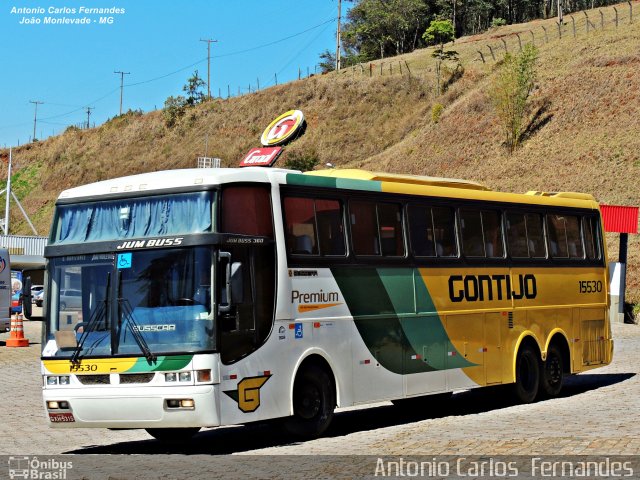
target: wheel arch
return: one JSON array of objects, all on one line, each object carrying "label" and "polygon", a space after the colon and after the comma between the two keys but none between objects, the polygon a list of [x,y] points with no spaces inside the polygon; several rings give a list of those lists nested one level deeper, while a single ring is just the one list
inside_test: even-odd
[{"label": "wheel arch", "polygon": [[569,339],[564,330],[557,328],[552,330],[548,336],[543,358],[544,360],[551,345],[557,346],[560,350],[562,356],[564,373],[571,373],[572,368],[571,365],[571,351]]},{"label": "wheel arch", "polygon": [[336,373],[336,367],[329,356],[322,349],[314,348],[306,351],[299,358],[294,368],[290,383],[288,400],[289,404],[289,410],[290,414],[293,414],[293,390],[299,371],[309,365],[315,365],[327,371],[332,381],[336,396],[336,404],[340,406],[341,400],[341,389],[339,378]]},{"label": "wheel arch", "polygon": [[517,359],[520,349],[525,346],[532,346],[537,353],[538,357],[542,362],[542,350],[540,346],[540,342],[536,335],[530,330],[526,330],[521,333],[517,341],[516,341],[512,356],[511,379],[512,383],[516,381],[516,367]]}]

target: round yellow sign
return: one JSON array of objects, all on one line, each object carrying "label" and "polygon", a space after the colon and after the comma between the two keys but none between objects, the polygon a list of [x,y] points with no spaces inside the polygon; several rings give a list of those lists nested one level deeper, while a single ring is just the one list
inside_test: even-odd
[{"label": "round yellow sign", "polygon": [[261,143],[265,146],[272,146],[284,144],[295,137],[303,126],[304,122],[304,114],[299,110],[290,110],[277,117],[277,118],[270,123],[261,136]]}]

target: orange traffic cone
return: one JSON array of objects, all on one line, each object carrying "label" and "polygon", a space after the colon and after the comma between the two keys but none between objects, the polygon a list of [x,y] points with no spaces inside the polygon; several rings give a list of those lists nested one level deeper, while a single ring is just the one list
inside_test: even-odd
[{"label": "orange traffic cone", "polygon": [[11,320],[10,337],[6,341],[6,347],[24,347],[29,346],[29,340],[24,337],[23,322],[22,315],[16,314]]}]

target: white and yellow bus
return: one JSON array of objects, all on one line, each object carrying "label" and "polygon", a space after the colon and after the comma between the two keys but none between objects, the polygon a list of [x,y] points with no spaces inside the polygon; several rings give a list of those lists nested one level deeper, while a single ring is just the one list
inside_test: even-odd
[{"label": "white and yellow bus", "polygon": [[252,167],[239,169],[195,169],[158,172],[109,180],[64,191],[58,198],[47,256],[46,328],[42,344],[43,401],[51,427],[143,428],[158,439],[193,435],[200,428],[285,417],[288,428],[299,435],[318,436],[329,426],[335,408],[446,393],[487,385],[510,384],[521,403],[559,394],[565,376],[611,363],[613,344],[608,317],[606,250],[598,204],[589,194],[529,192],[525,194],[496,193],[475,182],[344,170],[307,172]]}]

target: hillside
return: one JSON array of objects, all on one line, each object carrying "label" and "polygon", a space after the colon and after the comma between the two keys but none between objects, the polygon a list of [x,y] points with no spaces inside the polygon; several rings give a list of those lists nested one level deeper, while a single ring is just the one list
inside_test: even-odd
[{"label": "hillside", "polygon": [[[574,39],[572,18],[566,16],[560,39],[554,19],[503,27],[481,35],[463,38],[447,48],[458,51],[465,72],[452,78],[445,94],[434,99],[435,74],[431,48],[330,74],[304,79],[228,100],[215,99],[191,109],[171,129],[166,126],[161,110],[142,115],[128,113],[91,130],[74,131],[14,149],[13,186],[41,235],[49,229],[55,199],[62,189],[111,177],[155,170],[192,167],[208,145],[208,155],[222,158],[225,166],[235,166],[246,151],[259,144],[259,135],[270,120],[287,109],[296,108],[304,111],[308,124],[306,135],[287,148],[285,155],[310,154],[337,166],[472,179],[502,191],[582,191],[591,193],[602,203],[640,205],[640,191],[637,187],[640,157],[640,2],[634,5],[635,23],[629,24],[629,5],[619,4],[619,26],[615,28],[613,7],[587,11],[592,23],[588,33],[584,13],[575,13],[576,35]],[[537,88],[534,93],[533,125],[523,146],[510,156],[502,144],[503,138],[486,89],[506,47],[512,52],[519,50],[517,32],[523,43],[534,39],[539,51]],[[634,235],[630,244],[629,298],[640,302],[640,240]],[[12,211],[12,233],[30,233],[17,208]],[[445,107],[439,122],[432,122],[431,108],[436,101]],[[617,258],[617,237],[609,236],[610,258]],[[1,164],[0,178],[6,177],[6,164]]]}]

